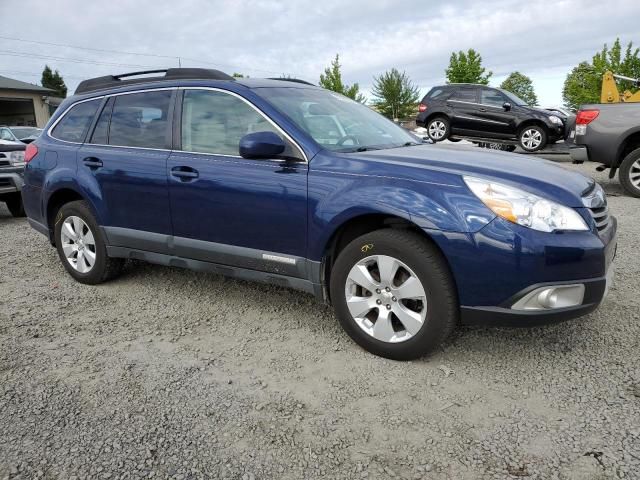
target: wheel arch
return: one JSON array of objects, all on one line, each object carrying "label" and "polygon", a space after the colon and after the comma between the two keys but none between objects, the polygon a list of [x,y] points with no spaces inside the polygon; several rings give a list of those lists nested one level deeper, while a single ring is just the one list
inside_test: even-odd
[{"label": "wheel arch", "polygon": [[615,166],[619,167],[626,156],[634,150],[640,148],[640,126],[631,131],[626,133],[626,136],[618,148],[618,151],[616,155],[616,161]]},{"label": "wheel arch", "polygon": [[[53,246],[55,243],[55,237],[54,233],[55,227],[55,218],[60,209],[64,205],[73,201],[87,201],[87,198],[81,194],[79,190],[68,185],[59,188],[49,195],[46,201],[44,212],[47,226],[49,233],[49,239]],[[94,215],[95,217],[95,211],[91,202],[87,202]]]},{"label": "wheel arch", "polygon": [[533,126],[538,126],[543,128],[548,138],[550,132],[549,128],[543,120],[537,119],[528,119],[523,121],[518,125],[517,132],[517,137],[519,138],[522,132],[526,127]]},{"label": "wheel arch", "polygon": [[426,129],[426,127],[429,121],[437,117],[441,117],[445,119],[449,122],[449,126],[451,121],[451,117],[446,113],[442,111],[436,111],[434,112],[430,113],[425,117],[424,124]]},{"label": "wheel arch", "polygon": [[448,258],[438,243],[423,229],[410,220],[396,215],[385,213],[368,213],[349,218],[342,222],[334,231],[326,243],[321,265],[321,280],[324,286],[326,300],[331,303],[330,293],[328,288],[332,269],[336,259],[341,251],[356,238],[374,231],[389,228],[406,230],[415,233],[433,246],[442,256],[446,264],[457,291],[457,285]]}]

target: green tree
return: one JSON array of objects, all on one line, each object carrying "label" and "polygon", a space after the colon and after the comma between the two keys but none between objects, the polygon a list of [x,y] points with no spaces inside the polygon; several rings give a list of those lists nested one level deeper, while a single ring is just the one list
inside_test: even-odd
[{"label": "green tree", "polygon": [[469,49],[466,54],[464,51],[454,52],[451,54],[449,67],[445,70],[447,83],[471,83],[487,85],[489,83],[489,79],[492,75],[491,71],[487,72],[482,65],[482,58],[480,54],[473,49]]},{"label": "green tree", "polygon": [[233,78],[245,78],[245,76],[243,74],[236,72],[235,71],[232,75]]},{"label": "green tree", "polygon": [[565,80],[562,93],[565,105],[570,108],[575,110],[584,104],[599,103],[602,83],[602,79],[591,64],[587,62],[581,62],[578,66],[574,67]]},{"label": "green tree", "polygon": [[414,115],[416,110],[416,105],[419,100],[419,90],[411,81],[405,72],[400,73],[397,69],[393,68],[378,77],[374,77],[374,83],[372,89],[372,93],[375,99],[373,104],[379,112],[391,119],[402,119]]},{"label": "green tree", "polygon": [[[602,49],[593,56],[591,63],[584,61],[578,65],[568,74],[563,87],[563,98],[566,106],[576,109],[583,104],[600,102],[603,74],[608,70],[620,75],[636,78],[640,78],[640,48],[633,48],[633,43],[629,42],[623,53],[622,45],[618,37],[610,48],[605,44]],[[632,82],[624,81],[618,81],[618,88],[621,93],[626,90],[638,90]]]},{"label": "green tree", "polygon": [[513,93],[525,101],[529,105],[537,105],[538,101],[537,97],[535,93],[532,81],[529,77],[517,71],[510,74],[502,83],[499,87]]},{"label": "green tree", "polygon": [[331,66],[326,68],[323,74],[320,75],[319,85],[324,88],[341,94],[353,99],[361,103],[366,103],[366,98],[359,90],[359,85],[356,83],[350,86],[343,83],[341,73],[341,65],[339,62],[339,56],[337,53],[335,59],[331,62]]},{"label": "green tree", "polygon": [[46,65],[42,72],[41,83],[43,87],[51,89],[55,91],[55,95],[61,97],[65,98],[67,94],[67,88],[64,81],[62,76],[59,74],[58,70],[53,71],[48,65]]}]

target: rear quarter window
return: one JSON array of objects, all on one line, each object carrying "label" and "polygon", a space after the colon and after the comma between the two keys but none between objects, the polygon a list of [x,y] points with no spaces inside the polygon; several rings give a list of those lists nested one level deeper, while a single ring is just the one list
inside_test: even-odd
[{"label": "rear quarter window", "polygon": [[70,108],[57,124],[52,131],[52,136],[57,139],[65,141],[80,143],[84,141],[84,139],[102,100],[96,99],[77,104]]},{"label": "rear quarter window", "polygon": [[445,90],[444,88],[434,88],[427,94],[427,98],[432,99],[436,99],[440,98],[444,96]]}]

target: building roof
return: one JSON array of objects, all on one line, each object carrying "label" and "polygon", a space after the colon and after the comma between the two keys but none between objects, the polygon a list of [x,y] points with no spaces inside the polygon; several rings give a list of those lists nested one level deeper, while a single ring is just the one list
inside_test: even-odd
[{"label": "building roof", "polygon": [[50,94],[54,92],[53,90],[46,88],[33,84],[17,80],[2,76],[0,76],[0,90],[13,90],[35,92],[45,94]]}]

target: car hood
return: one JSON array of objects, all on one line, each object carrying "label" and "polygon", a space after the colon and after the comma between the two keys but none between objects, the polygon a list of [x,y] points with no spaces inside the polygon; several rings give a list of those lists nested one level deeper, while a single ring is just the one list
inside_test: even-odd
[{"label": "car hood", "polygon": [[[545,198],[550,199],[570,207],[583,207],[582,197],[593,188],[594,180],[579,173],[569,171],[550,161],[536,158],[531,156],[497,151],[485,151],[454,147],[442,147],[435,145],[421,145],[415,146],[355,153],[349,157],[384,164],[386,175],[417,180],[430,180],[429,171],[454,175],[458,183],[463,181],[460,177],[466,175],[486,178],[522,189]],[[372,172],[377,175],[382,172]]]},{"label": "car hood", "polygon": [[22,145],[23,143],[19,141],[0,140],[0,145],[6,145],[10,146],[17,145]]}]

